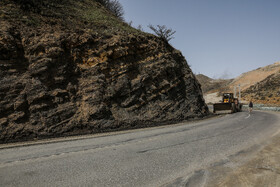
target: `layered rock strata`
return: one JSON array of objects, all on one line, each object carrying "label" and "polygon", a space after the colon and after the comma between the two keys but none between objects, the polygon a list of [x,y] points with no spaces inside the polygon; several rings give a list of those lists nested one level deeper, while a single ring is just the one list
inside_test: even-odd
[{"label": "layered rock strata", "polygon": [[61,25],[45,24],[39,27],[32,27],[27,24],[16,24],[2,18],[0,27],[0,142],[14,141],[50,137],[94,133],[120,129],[135,128],[174,122],[190,119],[203,117],[209,114],[208,108],[205,104],[199,84],[181,53],[162,40],[152,35],[143,33],[132,33],[116,32],[111,35],[93,32],[85,28],[73,29],[65,28]]}]

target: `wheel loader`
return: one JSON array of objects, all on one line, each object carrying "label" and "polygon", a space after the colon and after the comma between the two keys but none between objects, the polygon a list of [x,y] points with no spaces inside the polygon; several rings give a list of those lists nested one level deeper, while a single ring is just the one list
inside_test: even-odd
[{"label": "wheel loader", "polygon": [[234,98],[233,93],[224,93],[222,97],[222,101],[221,103],[217,103],[213,104],[213,113],[216,113],[216,111],[226,110],[230,110],[232,114],[233,113],[242,111],[242,103],[239,102],[238,98]]}]

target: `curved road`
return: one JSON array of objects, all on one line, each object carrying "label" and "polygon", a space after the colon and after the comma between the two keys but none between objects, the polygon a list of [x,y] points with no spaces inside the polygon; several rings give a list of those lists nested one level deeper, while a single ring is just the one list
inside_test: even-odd
[{"label": "curved road", "polygon": [[[176,179],[188,175],[193,172],[227,159],[241,151],[247,150],[268,140],[280,130],[280,113],[254,111],[250,116],[245,112],[232,114],[196,122],[177,124],[178,125],[128,131],[101,136],[94,136],[83,139],[26,146],[0,149],[0,186],[118,186],[158,186],[170,184],[175,180],[174,186],[177,186]],[[202,180],[197,180],[200,184],[206,182]]]}]

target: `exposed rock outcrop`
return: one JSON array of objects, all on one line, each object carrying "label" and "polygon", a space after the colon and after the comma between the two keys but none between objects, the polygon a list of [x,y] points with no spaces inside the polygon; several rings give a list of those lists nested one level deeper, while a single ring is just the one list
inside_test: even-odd
[{"label": "exposed rock outcrop", "polygon": [[[21,5],[5,0],[0,3],[1,16],[0,37],[0,142],[15,141],[29,139],[90,133],[161,124],[206,116],[209,112],[203,98],[200,86],[182,54],[171,46],[155,36],[137,31],[130,32],[131,28],[123,23],[118,23],[117,26],[102,25],[83,17],[79,17],[80,10],[77,10],[77,18],[59,11],[64,4],[60,4],[56,16],[50,16],[49,12],[44,10],[39,13],[19,9]],[[97,8],[108,17],[112,16],[97,3],[84,1],[88,3],[69,1],[67,8],[75,5],[77,9],[81,6]],[[67,21],[69,17],[81,25],[69,26]],[[110,27],[112,31],[104,33]]]}]

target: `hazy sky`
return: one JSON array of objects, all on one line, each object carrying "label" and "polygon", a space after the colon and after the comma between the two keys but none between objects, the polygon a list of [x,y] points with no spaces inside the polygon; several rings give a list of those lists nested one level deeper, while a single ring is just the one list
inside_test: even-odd
[{"label": "hazy sky", "polygon": [[175,39],[169,41],[173,46],[181,51],[186,58],[194,73],[202,73],[208,76],[217,78],[224,77],[235,77],[243,73],[275,62],[280,60],[280,0],[119,0],[125,9],[125,18],[127,22],[132,21],[134,26],[142,25],[145,31],[151,32],[147,25],[149,24],[158,25],[165,25],[170,28],[176,30]]}]

